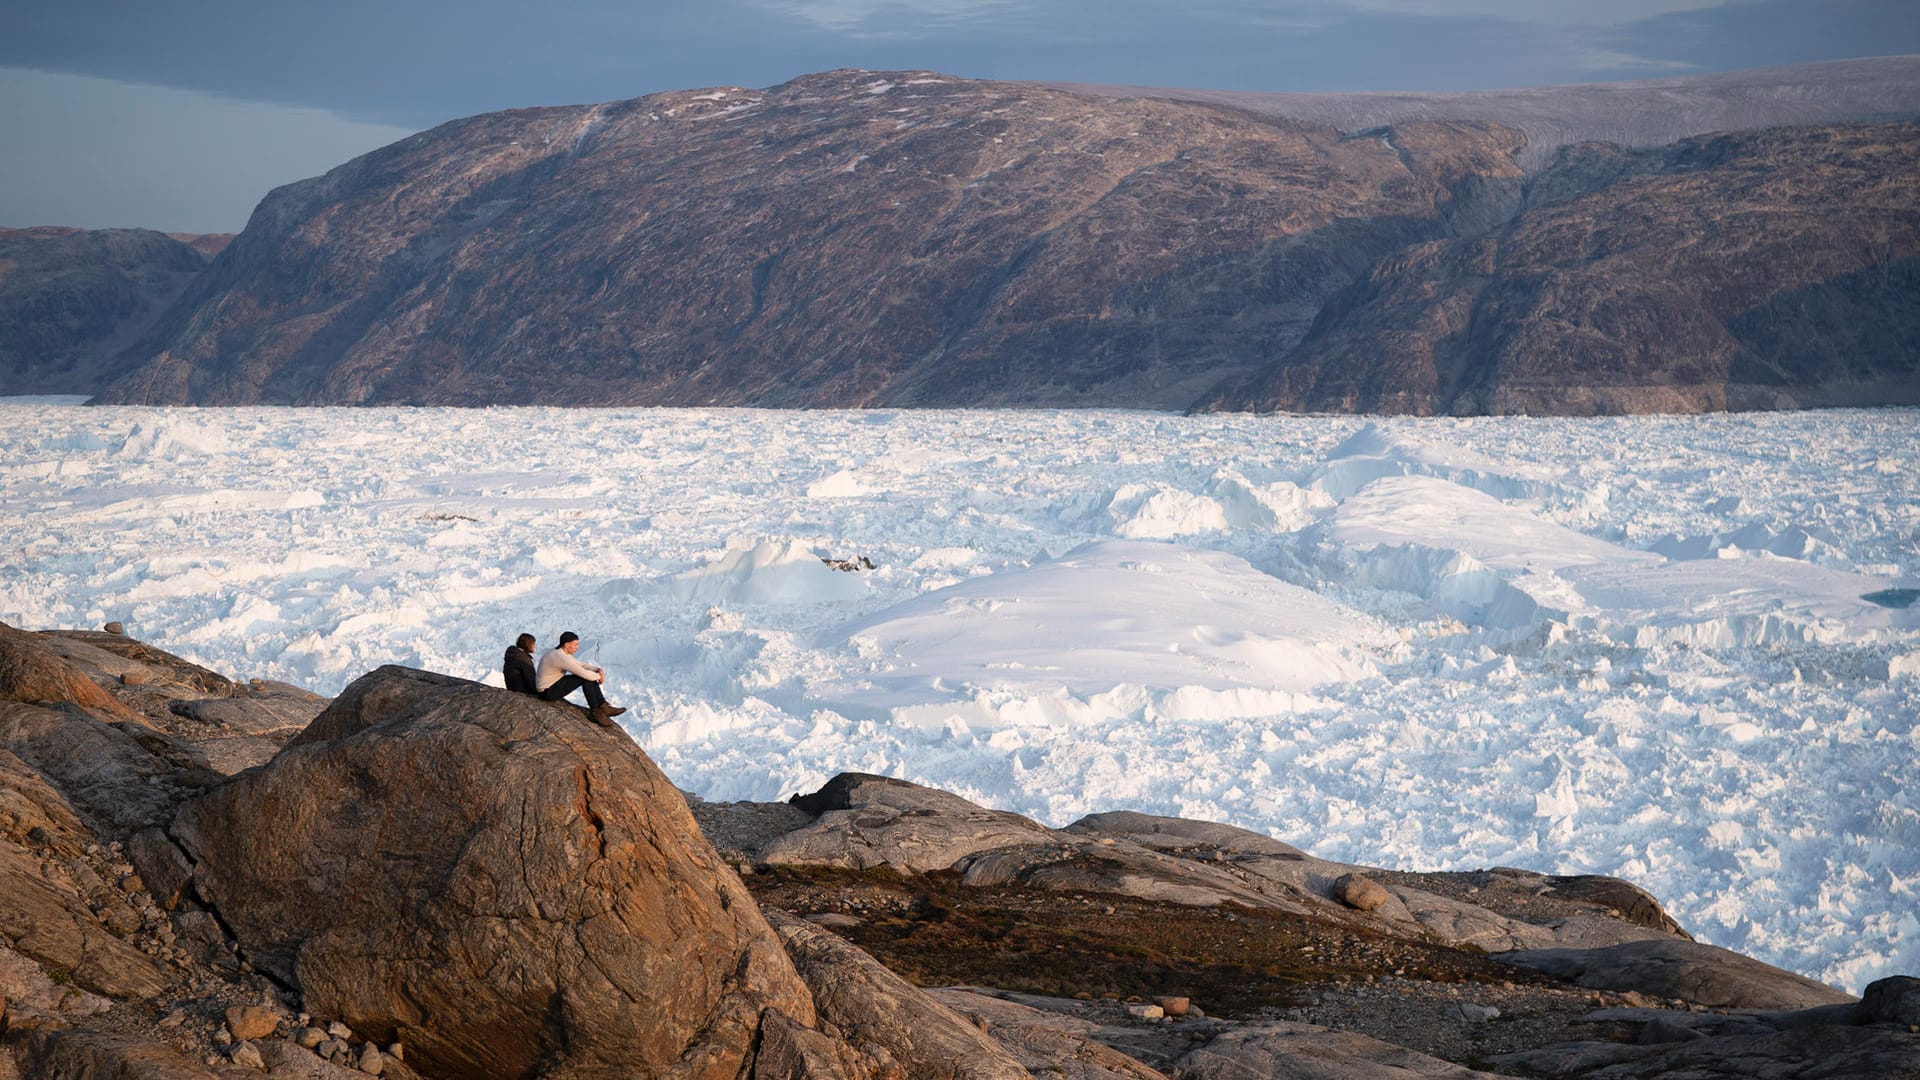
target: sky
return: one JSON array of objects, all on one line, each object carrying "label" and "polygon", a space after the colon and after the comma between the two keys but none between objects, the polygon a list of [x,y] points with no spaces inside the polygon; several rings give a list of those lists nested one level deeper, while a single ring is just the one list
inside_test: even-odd
[{"label": "sky", "polygon": [[1149,0],[703,0],[693,3],[551,0],[537,5],[505,0],[354,0],[292,5],[243,0],[19,0],[0,14],[0,226],[148,227],[181,232],[236,232],[265,192],[446,120],[503,108],[616,100],[666,90],[725,85],[761,87],[829,68],[926,69],[968,77],[1270,91],[1455,90],[1664,77],[1850,57],[1920,53],[1920,4],[1913,0]]}]

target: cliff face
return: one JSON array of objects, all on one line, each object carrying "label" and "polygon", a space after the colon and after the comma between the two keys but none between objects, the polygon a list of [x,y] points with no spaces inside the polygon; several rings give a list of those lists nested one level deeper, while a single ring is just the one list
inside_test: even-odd
[{"label": "cliff face", "polygon": [[1460,414],[1670,412],[1920,401],[1920,163],[1920,124],[1827,127],[1702,137],[1648,152],[1591,144],[1569,148],[1527,186],[1526,208],[1510,223],[1487,236],[1430,241],[1384,261],[1322,311],[1310,335],[1281,363],[1210,398],[1212,407]]},{"label": "cliff face", "polygon": [[1920,400],[1913,260],[1920,257],[1920,125],[1832,126],[1710,136],[1642,152],[1591,144],[1566,148],[1531,178],[1515,163],[1527,140],[1511,127],[1465,120],[1408,122],[1359,134],[1210,103],[1085,95],[1043,86],[842,70],[759,91],[678,92],[600,106],[504,112],[450,123],[268,196],[241,237],[122,358],[127,371],[99,400],[126,403],[545,404],[839,406],[1073,405],[1448,412],[1672,410]]},{"label": "cliff face", "polygon": [[214,237],[177,238],[143,229],[83,230],[60,228],[0,229],[0,389],[8,394],[91,394],[118,371],[106,364],[150,319],[173,302],[219,249],[208,251],[203,245]]}]

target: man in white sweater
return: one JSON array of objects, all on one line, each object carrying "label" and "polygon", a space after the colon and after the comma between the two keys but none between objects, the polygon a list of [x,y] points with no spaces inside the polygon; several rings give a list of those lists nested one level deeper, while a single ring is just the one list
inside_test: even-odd
[{"label": "man in white sweater", "polygon": [[580,643],[579,636],[570,630],[560,634],[558,646],[545,652],[539,661],[535,684],[540,698],[549,701],[561,701],[575,689],[583,689],[589,706],[588,717],[598,724],[610,727],[615,726],[612,718],[626,712],[626,708],[612,707],[606,702],[601,687],[605,680],[605,669],[578,660],[576,656]]}]

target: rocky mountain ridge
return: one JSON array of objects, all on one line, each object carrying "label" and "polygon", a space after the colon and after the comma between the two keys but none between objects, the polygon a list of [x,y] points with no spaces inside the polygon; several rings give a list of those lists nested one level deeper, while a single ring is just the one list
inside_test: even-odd
[{"label": "rocky mountain ridge", "polygon": [[383,667],[327,701],[277,683],[236,683],[117,632],[0,630],[0,1076],[342,1076],[1082,1077],[1397,1076],[1889,1076],[1920,1069],[1920,979],[1883,979],[1860,999],[1687,938],[1645,893],[1619,880],[1500,869],[1472,874],[1408,874],[1337,864],[1232,826],[1119,812],[1054,829],[901,780],[847,773],[785,804],[687,804],[625,734],[591,725],[580,710],[429,672]]},{"label": "rocky mountain ridge", "polygon": [[1601,142],[1629,149],[1650,149],[1705,134],[1912,118],[1920,95],[1920,56],[1885,56],[1848,59],[1700,75],[1598,83],[1457,92],[1259,92],[1060,83],[1061,88],[1116,98],[1148,96],[1213,103],[1360,132],[1416,121],[1474,121],[1495,123],[1519,131],[1527,141],[1517,160],[1531,172],[1545,167],[1562,147]]},{"label": "rocky mountain ridge", "polygon": [[[119,361],[128,372],[99,395],[107,403],[754,405],[803,407],[1046,406],[1373,411],[1416,413],[1686,411],[1920,401],[1920,327],[1908,281],[1920,252],[1920,125],[1908,121],[1728,132],[1641,151],[1581,142],[1542,156],[1525,129],[1454,113],[1355,131],[1224,104],[900,73],[836,71],[761,90],[687,91],[595,106],[501,112],[444,125],[272,194],[231,246]],[[1920,63],[1899,59],[1848,71],[1835,107],[1920,114]],[[1722,103],[1769,99],[1737,86],[1706,95]]]},{"label": "rocky mountain ridge", "polygon": [[0,386],[9,394],[93,394],[120,373],[110,362],[182,293],[232,237],[219,235],[170,235],[139,229],[84,230],[56,227],[0,230]]}]

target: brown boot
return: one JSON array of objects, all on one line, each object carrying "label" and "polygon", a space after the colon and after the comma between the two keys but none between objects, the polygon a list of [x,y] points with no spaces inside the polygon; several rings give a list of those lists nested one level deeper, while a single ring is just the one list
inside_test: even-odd
[{"label": "brown boot", "polygon": [[605,727],[616,727],[608,706],[602,704],[593,706],[588,712],[588,717],[593,723]]},{"label": "brown boot", "polygon": [[606,714],[610,717],[616,717],[625,713],[629,710],[624,707],[616,707],[609,705],[606,708]]}]

